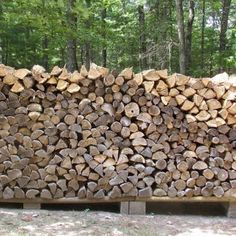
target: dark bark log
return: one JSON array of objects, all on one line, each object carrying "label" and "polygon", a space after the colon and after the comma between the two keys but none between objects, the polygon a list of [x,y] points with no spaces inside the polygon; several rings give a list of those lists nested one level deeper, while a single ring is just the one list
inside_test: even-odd
[{"label": "dark bark log", "polygon": [[[77,48],[76,43],[76,38],[73,36],[72,36],[68,39],[67,44],[67,63],[66,63],[68,71],[72,72],[78,68],[77,62],[76,49]],[[68,0],[68,6],[67,12],[68,22],[68,26],[71,30],[73,34],[74,33],[76,29],[77,18],[75,14],[73,8],[74,10],[76,0]]]},{"label": "dark bark log", "polygon": [[185,48],[186,50],[185,43],[185,38],[184,21],[183,4],[183,0],[175,0],[176,4],[177,20],[178,29],[179,47],[179,61],[180,73],[185,74],[186,70],[186,57]]},{"label": "dark bark log", "polygon": [[186,54],[186,71],[189,72],[191,67],[191,57],[192,37],[193,24],[195,15],[195,4],[194,0],[190,0],[189,3],[189,14],[187,26],[186,35],[186,50],[185,48]]},{"label": "dark bark log", "polygon": [[224,56],[226,49],[227,45],[227,41],[226,34],[228,27],[228,22],[229,14],[230,10],[231,0],[223,0],[222,3],[223,3],[222,10],[221,21],[220,38],[220,45],[219,49],[220,55],[220,68],[222,72],[225,68],[224,67]]}]

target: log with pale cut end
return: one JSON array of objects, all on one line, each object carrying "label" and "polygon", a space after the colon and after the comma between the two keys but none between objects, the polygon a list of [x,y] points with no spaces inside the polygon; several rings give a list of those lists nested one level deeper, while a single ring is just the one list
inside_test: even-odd
[{"label": "log with pale cut end", "polygon": [[137,117],[139,115],[140,111],[140,109],[137,103],[132,102],[130,103],[129,104],[125,106],[125,115],[130,118],[135,117]]},{"label": "log with pale cut end", "polygon": [[26,198],[31,199],[37,198],[35,197],[40,193],[39,190],[34,189],[30,189],[26,191]]},{"label": "log with pale cut end", "polygon": [[157,169],[162,170],[164,170],[166,168],[167,164],[165,160],[163,159],[159,159],[161,160],[157,160],[156,165],[155,165]]},{"label": "log with pale cut end", "polygon": [[186,85],[190,79],[190,78],[184,75],[180,74],[175,74],[176,78],[176,85],[179,86]]},{"label": "log with pale cut end", "polygon": [[5,64],[0,64],[0,77],[4,77],[8,74],[13,74],[15,70],[14,69],[14,68],[7,66],[3,65]]},{"label": "log with pale cut end", "polygon": [[95,80],[101,77],[101,73],[100,73],[95,66],[91,66],[89,71],[88,74],[88,78],[94,80]]},{"label": "log with pale cut end", "polygon": [[222,108],[222,106],[220,102],[218,100],[214,99],[211,99],[207,101],[208,108],[211,110],[216,110]]},{"label": "log with pale cut end", "polygon": [[146,70],[142,72],[142,73],[144,77],[144,79],[151,81],[158,81],[160,78],[158,71],[152,69],[150,70]]},{"label": "log with pale cut end", "polygon": [[233,114],[234,116],[236,113],[236,104],[235,103],[233,104],[227,109],[229,113]]},{"label": "log with pale cut end", "polygon": [[[175,97],[175,98],[177,102],[178,105],[181,105],[188,99],[183,95],[180,94]],[[191,109],[191,108],[190,107],[190,109]]]},{"label": "log with pale cut end", "polygon": [[54,76],[58,76],[62,71],[62,69],[60,67],[56,66],[54,66],[50,74]]},{"label": "log with pale cut end", "polygon": [[12,74],[7,74],[3,79],[3,83],[9,85],[13,85],[17,82],[18,78]]},{"label": "log with pale cut end", "polygon": [[206,122],[209,127],[211,127],[216,128],[225,124],[226,123],[225,120],[219,117],[216,118],[211,120],[210,120]]},{"label": "log with pale cut end", "polygon": [[14,76],[18,78],[19,79],[23,80],[26,76],[32,74],[30,73],[32,72],[27,69],[19,69],[14,72]]},{"label": "log with pale cut end", "polygon": [[111,74],[110,74],[105,77],[104,78],[104,83],[106,86],[110,86],[114,84],[115,80],[115,77]]},{"label": "log with pale cut end", "polygon": [[134,81],[138,84],[136,85],[140,85],[139,86],[143,84],[143,77],[142,73],[137,73],[139,74],[135,74],[133,80],[134,78]]},{"label": "log with pale cut end", "polygon": [[168,87],[168,86],[163,80],[159,80],[157,86],[154,88],[158,91],[156,92],[160,92],[167,89]]},{"label": "log with pale cut end", "polygon": [[112,105],[107,103],[104,103],[101,107],[102,110],[106,112],[111,116],[114,116],[114,109]]},{"label": "log with pale cut end", "polygon": [[214,172],[210,169],[206,169],[203,171],[203,175],[205,178],[210,180],[213,179],[214,175]]},{"label": "log with pale cut end", "polygon": [[168,70],[166,69],[162,70],[157,70],[157,72],[161,78],[166,79],[168,78]]},{"label": "log with pale cut end", "polygon": [[80,88],[81,88],[78,84],[74,83],[72,83],[67,87],[67,91],[70,93],[74,93],[79,92]]},{"label": "log with pale cut end", "polygon": [[192,109],[194,107],[194,103],[188,100],[186,100],[183,102],[183,106],[182,104],[181,108],[183,111],[188,111]]},{"label": "log with pale cut end", "polygon": [[186,89],[182,92],[183,95],[188,98],[189,97],[194,96],[192,95],[196,94],[196,90],[190,87]]},{"label": "log with pale cut end", "polygon": [[210,119],[211,117],[211,116],[207,111],[203,110],[204,111],[201,111],[195,116],[198,121],[206,121]]},{"label": "log with pale cut end", "polygon": [[133,75],[133,71],[132,68],[126,68],[122,71],[121,72],[119,75],[121,77],[126,78],[124,79],[128,80],[132,79]]},{"label": "log with pale cut end", "polygon": [[18,81],[16,81],[12,87],[11,90],[11,92],[15,93],[19,93],[23,91],[24,89],[23,85]]},{"label": "log with pale cut end", "polygon": [[197,161],[193,166],[192,168],[196,170],[203,170],[207,168],[208,167],[206,163],[202,161]]},{"label": "log with pale cut end", "polygon": [[154,86],[154,81],[144,81],[143,84],[146,92],[149,93],[151,92]]},{"label": "log with pale cut end", "polygon": [[49,78],[46,83],[48,84],[55,85],[57,84],[58,80],[56,77],[53,76]]},{"label": "log with pale cut end", "polygon": [[61,91],[65,90],[68,86],[69,84],[67,81],[63,80],[59,79],[61,80],[58,80],[56,88]]}]

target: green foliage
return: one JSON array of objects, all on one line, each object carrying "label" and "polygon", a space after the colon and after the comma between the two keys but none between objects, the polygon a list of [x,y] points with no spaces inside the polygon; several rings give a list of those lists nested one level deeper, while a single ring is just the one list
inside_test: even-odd
[{"label": "green foliage", "polygon": [[[149,67],[171,69],[172,72],[178,71],[178,37],[174,1],[168,0],[162,0],[158,1],[150,0],[77,0],[73,12],[77,18],[76,29],[68,27],[67,0],[28,0],[0,0],[0,57],[4,63],[16,67],[30,67],[34,64],[43,64],[46,55],[50,69],[54,64],[65,65],[66,46],[67,40],[72,37],[77,39],[77,46],[78,64],[81,65],[85,60],[85,45],[89,42],[91,49],[92,61],[100,65],[102,61],[102,50],[107,49],[107,67],[119,69],[132,66],[135,71],[139,71],[140,43],[140,34],[145,34],[146,48],[145,56]],[[192,54],[191,75],[210,75],[219,71],[219,35],[222,0],[214,0],[206,1],[206,18],[204,56],[204,68],[201,67],[202,0],[197,0],[196,5],[192,39]],[[236,64],[236,1],[232,0],[232,9],[230,13],[229,26],[227,34],[227,49],[224,56],[224,63],[228,71],[235,72]],[[144,5],[145,13],[145,32],[140,32],[138,9],[138,5]],[[187,20],[188,12],[188,1],[184,1],[185,20]],[[102,12],[106,8],[106,18],[102,19]],[[46,40],[47,45],[43,44]]]}]

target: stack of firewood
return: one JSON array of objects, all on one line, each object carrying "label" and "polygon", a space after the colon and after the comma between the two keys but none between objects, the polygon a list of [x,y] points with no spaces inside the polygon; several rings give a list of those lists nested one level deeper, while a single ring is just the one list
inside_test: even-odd
[{"label": "stack of firewood", "polygon": [[105,197],[116,198],[129,196],[138,197],[164,196],[175,197],[213,196],[220,197],[227,195],[231,196],[236,188],[236,101],[236,89],[233,79],[224,74],[211,78],[196,79],[179,74],[168,76],[167,71],[149,70],[136,74],[129,67],[119,74],[93,64],[88,72],[83,65],[80,72],[69,73],[65,68],[54,67],[49,74],[41,66],[34,66],[31,71],[24,69],[17,70],[0,64],[0,198],[8,199],[15,198],[34,198],[53,199],[75,197],[79,198],[100,199]]}]

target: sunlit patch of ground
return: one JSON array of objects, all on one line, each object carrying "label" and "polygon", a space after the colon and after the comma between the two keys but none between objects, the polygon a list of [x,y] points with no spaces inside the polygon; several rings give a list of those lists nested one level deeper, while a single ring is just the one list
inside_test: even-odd
[{"label": "sunlit patch of ground", "polygon": [[156,235],[165,236],[221,236],[236,235],[236,219],[230,219],[223,216],[219,217],[209,216],[173,215],[157,215],[133,216],[121,215],[117,213],[81,211],[67,211],[31,210],[8,209],[0,208],[0,235],[3,236],[54,236],[83,236],[87,235],[98,236],[151,236]]}]

